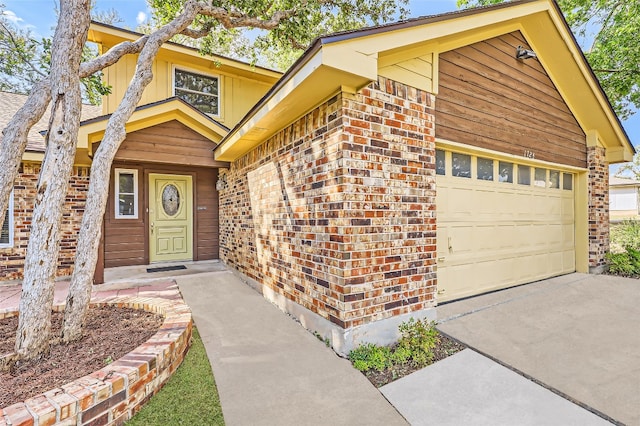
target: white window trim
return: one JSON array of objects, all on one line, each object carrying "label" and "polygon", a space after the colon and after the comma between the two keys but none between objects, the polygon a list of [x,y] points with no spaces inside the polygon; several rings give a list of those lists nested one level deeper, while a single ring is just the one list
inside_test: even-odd
[{"label": "white window trim", "polygon": [[[130,169],[116,168],[114,174],[114,214],[116,219],[138,219],[138,201],[139,197],[138,184],[138,169]],[[119,198],[120,194],[119,189],[119,175],[122,173],[133,174],[134,178],[134,215],[121,215],[119,212]]]},{"label": "white window trim", "polygon": [[7,213],[9,228],[9,239],[8,243],[0,243],[0,248],[12,248],[14,244],[14,234],[15,230],[14,215],[14,194],[12,189],[9,200]]},{"label": "white window trim", "polygon": [[222,86],[223,80],[221,75],[217,74],[211,74],[198,69],[181,66],[172,65],[171,74],[171,90],[172,96],[176,96],[175,91],[175,72],[176,70],[188,72],[202,75],[206,77],[215,78],[218,80],[218,92],[217,96],[218,108],[218,114],[212,114],[204,113],[210,116],[222,119],[222,101],[221,103],[223,89]]}]

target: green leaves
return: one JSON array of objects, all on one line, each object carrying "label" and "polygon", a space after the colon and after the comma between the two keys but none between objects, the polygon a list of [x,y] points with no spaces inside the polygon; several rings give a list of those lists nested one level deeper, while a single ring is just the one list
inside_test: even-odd
[{"label": "green leaves", "polygon": [[[222,8],[239,16],[249,16],[269,21],[276,12],[290,11],[294,14],[289,18],[284,20],[275,28],[269,31],[250,28],[238,28],[231,31],[213,19],[201,15],[191,28],[202,28],[211,25],[210,35],[204,38],[198,45],[204,53],[224,55],[282,69],[288,68],[314,39],[325,34],[346,30],[350,30],[406,18],[408,14],[408,0],[310,0],[306,1],[292,0],[211,0],[207,2],[213,6]],[[156,27],[171,21],[182,10],[185,0],[150,0],[150,5],[153,10],[153,21]]]},{"label": "green leaves", "polygon": [[[12,24],[2,17],[3,10],[0,4],[0,90],[26,94],[37,81],[48,74],[50,69],[52,41],[48,37],[37,40],[30,31],[20,29]],[[102,83],[102,73],[100,72],[81,80],[84,100],[94,105],[100,104],[102,95],[109,94],[111,89]],[[88,46],[84,47],[82,57],[83,62],[96,57],[97,51]],[[111,12],[110,16],[114,16],[115,12]]]}]

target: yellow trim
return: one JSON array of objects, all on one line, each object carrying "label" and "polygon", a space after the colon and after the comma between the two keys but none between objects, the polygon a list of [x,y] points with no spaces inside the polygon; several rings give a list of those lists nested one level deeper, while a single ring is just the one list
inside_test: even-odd
[{"label": "yellow trim", "polygon": [[543,166],[551,168],[555,170],[577,173],[582,173],[588,169],[540,160],[532,159],[522,156],[504,153],[451,141],[439,138],[436,138],[436,148],[454,152],[468,153],[473,155],[500,160],[507,160],[519,164],[533,166]]},{"label": "yellow trim", "polygon": [[[210,140],[217,143],[227,134],[227,130],[221,126],[217,125],[201,113],[177,99],[147,107],[136,110],[126,124],[126,131],[131,132],[151,127],[155,125],[167,122],[175,119]],[[88,150],[89,154],[93,154],[91,144],[102,140],[108,121],[108,117],[104,119],[86,124],[81,126],[78,137],[78,148]]]},{"label": "yellow trim", "polygon": [[22,161],[43,163],[44,158],[44,153],[36,152],[24,152],[23,156],[22,157]]}]

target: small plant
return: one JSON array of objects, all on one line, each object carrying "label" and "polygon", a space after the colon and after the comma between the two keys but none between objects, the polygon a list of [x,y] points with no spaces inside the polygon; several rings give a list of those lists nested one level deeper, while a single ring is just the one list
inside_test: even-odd
[{"label": "small plant", "polygon": [[425,319],[416,320],[412,318],[408,321],[402,323],[399,327],[401,337],[398,343],[396,351],[402,350],[409,354],[412,362],[418,367],[423,367],[428,365],[432,362],[434,355],[433,351],[436,346],[438,339],[438,333],[435,327],[435,322],[430,322]]},{"label": "small plant", "polygon": [[114,362],[113,358],[111,357],[113,356],[109,356],[103,360],[103,363],[106,365],[108,365]]},{"label": "small plant", "polygon": [[606,259],[609,264],[609,272],[616,275],[631,276],[640,275],[640,251],[631,247],[626,247],[624,252],[617,253],[611,252],[606,254]]},{"label": "small plant", "polygon": [[383,371],[383,370],[392,366],[391,350],[389,347],[381,346],[371,343],[366,343],[353,350],[349,354],[349,359],[355,368],[362,372],[366,372],[370,370]]}]

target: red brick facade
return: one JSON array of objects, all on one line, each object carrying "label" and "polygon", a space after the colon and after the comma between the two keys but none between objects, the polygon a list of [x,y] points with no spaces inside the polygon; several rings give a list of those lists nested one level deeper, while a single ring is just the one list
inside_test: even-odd
[{"label": "red brick facade", "polygon": [[605,255],[609,250],[610,243],[609,238],[609,168],[606,162],[606,149],[599,147],[588,147],[587,158],[588,156],[588,197],[589,203],[588,207],[589,223],[589,270],[595,272],[602,272],[606,264]]},{"label": "red brick facade", "polygon": [[226,180],[226,188],[220,191],[221,225],[221,258],[227,263],[276,293],[318,314],[344,329],[433,306],[436,289],[435,264],[436,239],[435,196],[435,144],[433,134],[433,95],[383,78],[355,95],[341,94],[334,97],[231,165],[229,170],[221,173],[221,179]]},{"label": "red brick facade", "polygon": [[[29,234],[35,199],[36,187],[40,170],[40,163],[23,163],[14,187],[14,233],[13,248],[0,248],[0,280],[6,280],[21,279],[23,275],[24,261],[28,244]],[[57,275],[62,276],[71,274],[75,257],[76,240],[82,217],[89,181],[89,167],[74,167],[73,173],[70,179],[62,222],[59,261]]]}]

